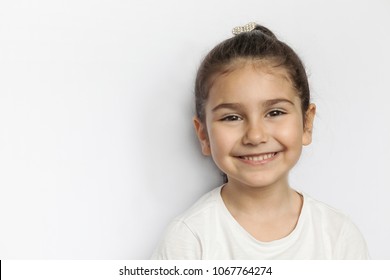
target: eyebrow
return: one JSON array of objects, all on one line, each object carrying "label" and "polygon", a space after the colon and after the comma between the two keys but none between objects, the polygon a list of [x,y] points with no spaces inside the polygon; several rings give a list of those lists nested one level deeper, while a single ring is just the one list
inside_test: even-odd
[{"label": "eyebrow", "polygon": [[291,105],[296,105],[291,100],[283,98],[278,98],[276,99],[266,100],[263,104],[264,107],[269,107],[279,103],[289,103]]},{"label": "eyebrow", "polygon": [[243,108],[241,107],[243,106],[238,103],[222,103],[216,106],[212,109],[212,112],[214,112],[221,109],[230,109],[237,110],[241,108]]},{"label": "eyebrow", "polygon": [[[242,106],[242,105],[238,103],[221,103],[213,108],[212,111],[213,112],[214,112],[221,109],[230,109],[237,110],[243,107]],[[291,100],[283,98],[279,98],[275,99],[272,99],[264,101],[265,102],[261,105],[266,108],[267,108],[279,103],[288,103],[292,105],[294,105],[294,104]]]}]

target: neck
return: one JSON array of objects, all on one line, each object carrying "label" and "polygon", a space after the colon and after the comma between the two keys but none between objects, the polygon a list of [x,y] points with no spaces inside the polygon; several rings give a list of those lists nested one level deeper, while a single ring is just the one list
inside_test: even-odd
[{"label": "neck", "polygon": [[228,209],[233,212],[239,212],[252,215],[255,214],[266,213],[270,214],[288,210],[292,205],[297,203],[297,199],[301,197],[292,189],[288,185],[287,180],[276,185],[260,187],[243,186],[229,182],[224,187],[221,194],[224,201]]}]

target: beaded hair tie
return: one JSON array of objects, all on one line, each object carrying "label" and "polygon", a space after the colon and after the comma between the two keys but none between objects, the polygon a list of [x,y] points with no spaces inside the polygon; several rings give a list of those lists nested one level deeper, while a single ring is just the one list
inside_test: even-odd
[{"label": "beaded hair tie", "polygon": [[251,22],[243,26],[238,26],[234,28],[233,27],[232,33],[235,35],[237,35],[244,32],[249,32],[255,29],[256,28],[256,24],[255,22]]}]

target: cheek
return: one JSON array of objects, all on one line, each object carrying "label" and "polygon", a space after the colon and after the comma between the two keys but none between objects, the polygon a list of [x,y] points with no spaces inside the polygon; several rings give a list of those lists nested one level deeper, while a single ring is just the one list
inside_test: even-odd
[{"label": "cheek", "polygon": [[211,153],[217,156],[221,154],[229,152],[229,151],[234,145],[236,137],[235,134],[234,130],[228,130],[228,129],[216,126],[211,126],[211,128],[209,132]]},{"label": "cheek", "polygon": [[302,146],[302,140],[303,130],[302,123],[297,120],[291,120],[290,122],[286,123],[285,123],[281,126],[275,128],[274,132],[277,138],[279,138],[281,142],[285,144],[286,146],[291,145],[297,145]]}]

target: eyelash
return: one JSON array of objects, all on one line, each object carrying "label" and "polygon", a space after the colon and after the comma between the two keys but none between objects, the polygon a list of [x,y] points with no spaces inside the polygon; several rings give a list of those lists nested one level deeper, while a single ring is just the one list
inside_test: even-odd
[{"label": "eyelash", "polygon": [[220,120],[223,121],[238,121],[243,119],[240,116],[236,115],[228,115],[224,117]]},{"label": "eyelash", "polygon": [[[287,113],[283,111],[278,109],[274,109],[276,110],[272,110],[267,113],[266,116],[267,117],[273,118],[276,117],[286,114]],[[242,120],[242,117],[241,117],[237,115],[228,115],[222,118],[221,117],[221,121],[237,121]]]},{"label": "eyelash", "polygon": [[287,113],[281,110],[272,110],[265,115],[268,117],[275,117],[280,116],[285,114]]}]

